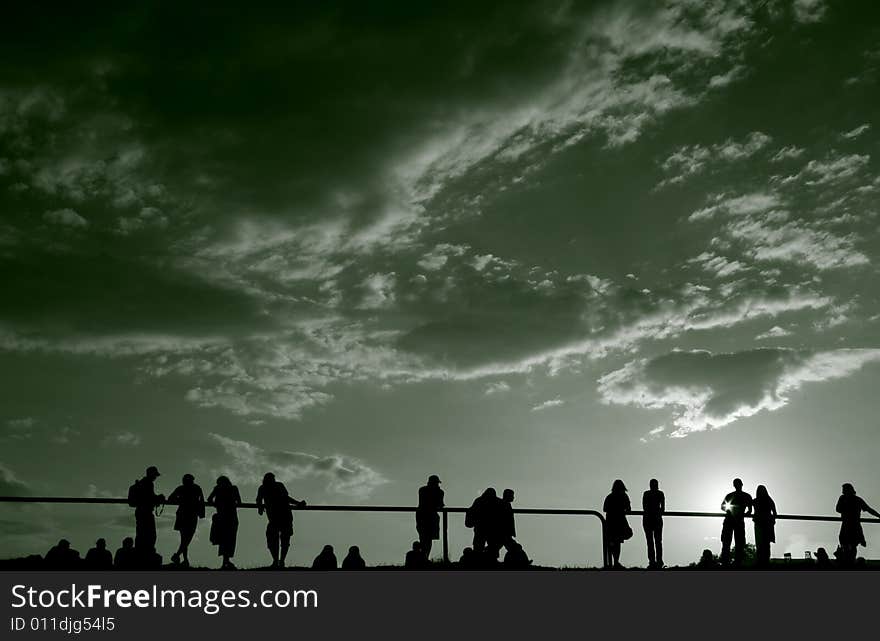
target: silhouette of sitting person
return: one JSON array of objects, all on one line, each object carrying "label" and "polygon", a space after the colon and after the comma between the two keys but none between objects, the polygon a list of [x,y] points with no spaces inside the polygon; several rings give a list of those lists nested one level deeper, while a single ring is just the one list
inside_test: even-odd
[{"label": "silhouette of sitting person", "polygon": [[191,474],[185,474],[182,478],[182,484],[176,488],[167,499],[168,503],[178,505],[173,529],[179,532],[180,538],[179,548],[171,557],[172,563],[188,567],[188,548],[194,536],[199,519],[205,517],[205,500],[201,487],[195,483],[195,477]]},{"label": "silhouette of sitting person", "polygon": [[364,569],[366,566],[364,559],[360,556],[360,551],[358,546],[350,546],[348,553],[341,563],[341,568],[345,570],[351,570]]},{"label": "silhouette of sitting person", "polygon": [[622,543],[632,537],[633,533],[627,521],[626,516],[631,510],[631,505],[625,485],[622,480],[618,479],[613,482],[611,491],[606,497],[603,504],[603,510],[606,515],[606,535],[613,568],[623,568],[619,561]]},{"label": "silhouette of sitting person", "polygon": [[848,567],[855,563],[857,555],[857,549],[859,545],[866,547],[866,542],[861,522],[861,512],[867,512],[875,517],[880,519],[880,514],[872,508],[860,497],[856,493],[854,486],[850,483],[843,483],[842,488],[842,493],[837,502],[836,510],[841,516],[841,526],[839,534],[840,550],[840,562]]},{"label": "silhouette of sitting person", "polygon": [[44,565],[50,569],[63,570],[67,570],[76,569],[80,564],[80,553],[70,547],[70,542],[66,539],[61,539],[58,543],[49,550],[45,556]]},{"label": "silhouette of sitting person", "polygon": [[155,547],[157,536],[154,509],[165,502],[164,494],[156,494],[154,486],[155,480],[161,475],[155,466],[151,466],[146,469],[145,476],[130,487],[128,500],[130,506],[135,507],[136,532],[134,546],[139,558],[139,563],[146,565],[152,565],[155,553]]},{"label": "silhouette of sitting person", "polygon": [[495,489],[489,486],[482,495],[476,498],[466,513],[465,525],[474,529],[473,549],[476,554],[484,557],[487,562],[496,561],[502,544],[502,501],[498,497]]},{"label": "silhouette of sitting person", "polygon": [[326,570],[337,569],[338,565],[336,557],[332,545],[324,545],[323,550],[314,558],[312,565],[312,569],[319,570]]},{"label": "silhouette of sitting person", "polygon": [[777,513],[775,504],[764,485],[758,485],[753,503],[753,519],[755,535],[756,557],[757,566],[766,568],[770,566],[771,544],[775,542],[775,524]]},{"label": "silhouette of sitting person", "polygon": [[697,565],[698,569],[713,569],[717,567],[716,560],[711,550],[705,548],[702,553],[701,557]]},{"label": "silhouette of sitting person", "polygon": [[275,479],[274,473],[266,473],[257,494],[256,501],[259,515],[266,511],[268,521],[266,529],[267,546],[272,558],[272,568],[280,568],[284,567],[293,531],[293,517],[291,506],[304,507],[307,501],[291,498],[284,485]]},{"label": "silhouette of sitting person", "polygon": [[507,548],[503,561],[504,567],[510,569],[524,569],[529,567],[532,563],[525,552],[522,546],[518,543],[511,540]]},{"label": "silhouette of sitting person", "polygon": [[134,539],[131,537],[125,537],[120,548],[117,549],[114,558],[114,568],[120,570],[129,570],[134,569],[137,565],[136,551],[134,545]]},{"label": "silhouette of sitting person", "polygon": [[832,565],[832,564],[826,549],[823,547],[819,547],[814,553],[816,565],[817,569],[829,569]]},{"label": "silhouette of sitting person", "polygon": [[236,569],[231,560],[235,553],[239,522],[237,514],[237,508],[242,502],[239,490],[230,480],[227,476],[219,476],[214,487],[206,502],[215,508],[215,513],[212,517],[210,533],[210,542],[218,547],[217,555],[222,557],[221,569],[229,570]]},{"label": "silhouette of sitting person", "polygon": [[472,547],[465,547],[462,552],[462,554],[458,562],[459,566],[469,569],[475,568],[479,566],[479,559]]},{"label": "silhouette of sitting person", "polygon": [[730,561],[730,543],[735,540],[734,566],[741,566],[744,557],[745,547],[745,526],[744,519],[751,514],[753,507],[752,497],[742,490],[743,482],[738,478],[733,480],[734,491],[726,495],[720,509],[725,512],[721,535],[722,549],[720,557],[721,566],[728,566]]},{"label": "silhouette of sitting person", "polygon": [[649,483],[649,489],[644,492],[642,499],[643,521],[643,529],[646,537],[649,568],[664,568],[662,539],[663,523],[663,514],[665,510],[665,495],[659,488],[659,483],[657,479],[651,479]]},{"label": "silhouette of sitting person", "polygon": [[85,564],[88,569],[95,570],[110,570],[113,566],[113,558],[111,553],[106,546],[106,540],[103,538],[98,538],[94,547],[87,551],[85,559]]},{"label": "silhouette of sitting person", "polygon": [[427,483],[418,490],[418,506],[415,514],[417,531],[421,545],[426,557],[430,556],[433,540],[438,540],[440,535],[440,517],[439,512],[444,506],[444,492],[439,486],[441,482],[437,475],[429,475]]},{"label": "silhouette of sitting person", "polygon": [[414,541],[411,550],[406,553],[404,567],[407,569],[426,569],[428,566],[428,560],[423,550],[419,541]]}]

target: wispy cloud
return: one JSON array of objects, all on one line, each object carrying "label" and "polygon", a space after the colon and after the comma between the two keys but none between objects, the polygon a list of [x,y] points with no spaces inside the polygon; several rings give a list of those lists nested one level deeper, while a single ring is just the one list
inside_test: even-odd
[{"label": "wispy cloud", "polygon": [[286,482],[312,479],[325,483],[328,492],[366,499],[376,488],[388,482],[383,476],[360,460],[337,454],[326,456],[294,451],[269,451],[245,441],[231,439],[217,434],[210,434],[212,438],[221,446],[229,462],[223,470],[229,472],[233,478],[243,478],[252,482],[259,482],[264,473],[273,472],[279,480]]},{"label": "wispy cloud", "polygon": [[535,412],[561,406],[565,403],[561,398],[557,397],[552,399],[546,400],[532,407],[531,411]]},{"label": "wispy cloud", "polygon": [[867,364],[880,361],[880,349],[844,349],[816,352],[781,349],[757,349],[748,351],[715,354],[707,351],[678,351],[650,359],[638,359],[598,379],[598,388],[602,401],[608,404],[630,405],[650,409],[666,409],[672,412],[673,437],[681,437],[696,432],[720,428],[763,411],[779,410],[790,402],[792,395],[807,383],[816,383],[850,376]]}]

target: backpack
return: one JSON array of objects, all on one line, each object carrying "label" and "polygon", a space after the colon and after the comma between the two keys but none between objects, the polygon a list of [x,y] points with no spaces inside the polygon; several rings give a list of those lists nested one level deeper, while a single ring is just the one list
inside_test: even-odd
[{"label": "backpack", "polygon": [[128,495],[127,499],[129,507],[138,507],[139,503],[140,494],[141,494],[140,482],[136,480],[128,489]]}]

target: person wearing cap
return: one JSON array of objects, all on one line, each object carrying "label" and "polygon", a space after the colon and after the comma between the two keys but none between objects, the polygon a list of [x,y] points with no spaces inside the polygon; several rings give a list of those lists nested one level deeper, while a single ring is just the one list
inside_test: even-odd
[{"label": "person wearing cap", "polygon": [[129,504],[135,507],[135,518],[136,524],[135,547],[138,557],[144,564],[151,564],[155,556],[155,547],[157,536],[154,509],[165,502],[164,495],[155,493],[154,482],[161,475],[155,466],[151,466],[146,469],[145,476],[134,484],[129,492]]},{"label": "person wearing cap", "polygon": [[276,480],[273,473],[266,473],[257,494],[256,503],[260,516],[265,510],[268,520],[266,531],[267,546],[272,557],[272,569],[284,568],[293,531],[293,518],[291,506],[302,507],[306,505],[306,501],[290,497],[286,488],[281,482]]},{"label": "person wearing cap", "polygon": [[171,556],[172,564],[181,564],[185,567],[189,567],[188,554],[188,547],[194,536],[199,518],[205,518],[205,501],[202,488],[195,483],[195,477],[191,474],[185,474],[182,479],[182,484],[175,489],[168,498],[168,503],[178,505],[175,518],[174,529],[180,533],[180,544],[178,550]]},{"label": "person wearing cap", "polygon": [[422,551],[427,559],[430,555],[433,540],[438,540],[440,533],[440,519],[439,512],[444,506],[444,493],[440,486],[441,481],[437,475],[430,475],[426,484],[418,490],[418,506],[416,512],[416,526]]},{"label": "person wearing cap", "polygon": [[619,569],[623,567],[619,562],[622,542],[632,537],[633,532],[627,521],[626,516],[631,510],[631,505],[626,486],[622,480],[618,479],[613,482],[611,491],[606,497],[603,504],[603,510],[606,515],[606,536],[611,559],[612,567]]},{"label": "person wearing cap", "polygon": [[733,480],[734,491],[726,495],[721,507],[725,514],[721,535],[722,549],[720,557],[721,566],[728,566],[730,558],[730,544],[735,539],[734,560],[734,566],[741,566],[744,557],[746,540],[745,533],[745,517],[752,515],[753,505],[753,498],[747,493],[742,491],[743,483],[741,479],[737,478]]}]

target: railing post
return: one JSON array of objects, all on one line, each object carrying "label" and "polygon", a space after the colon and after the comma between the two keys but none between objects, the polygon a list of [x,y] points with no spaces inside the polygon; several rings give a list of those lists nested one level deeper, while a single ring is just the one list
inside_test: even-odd
[{"label": "railing post", "polygon": [[607,540],[606,525],[606,521],[603,519],[601,523],[602,534],[601,532],[602,539],[603,561],[603,567],[607,568],[611,567],[610,553]]},{"label": "railing post", "polygon": [[442,511],[443,542],[443,560],[445,564],[449,564],[448,533],[448,513],[445,507]]}]

